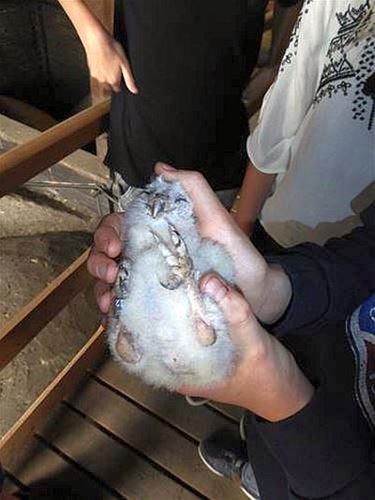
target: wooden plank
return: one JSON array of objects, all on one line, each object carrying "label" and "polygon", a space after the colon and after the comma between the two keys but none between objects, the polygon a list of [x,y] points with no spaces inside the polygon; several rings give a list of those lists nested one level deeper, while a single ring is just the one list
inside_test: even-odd
[{"label": "wooden plank", "polygon": [[[27,451],[23,455],[18,465],[13,467],[11,471],[7,470],[14,476],[24,485],[29,488],[27,492],[31,494],[31,498],[62,498],[71,500],[76,499],[105,500],[112,500],[116,498],[123,498],[118,495],[112,494],[109,488],[94,479],[83,470],[76,467],[74,463],[66,461],[62,457],[35,438],[27,445]],[[20,489],[8,480],[3,490],[8,494],[14,493]]]},{"label": "wooden plank", "polygon": [[118,364],[111,360],[107,360],[94,374],[96,379],[103,382],[116,391],[141,404],[144,408],[157,415],[170,424],[181,430],[197,441],[200,441],[216,430],[225,427],[233,429],[234,431],[238,430],[238,426],[232,421],[225,418],[214,411],[210,407],[204,406],[193,407],[188,404],[184,397],[172,394],[166,391],[156,389],[146,385],[136,377],[125,372]]},{"label": "wooden plank", "polygon": [[71,361],[57,376],[8,432],[3,437],[0,441],[0,462],[7,468],[11,468],[12,464],[12,460],[16,459],[20,449],[23,445],[31,436],[39,425],[47,419],[53,409],[65,396],[67,392],[73,391],[78,384],[88,368],[93,366],[103,355],[105,349],[104,330],[100,326],[90,339]]},{"label": "wooden plank", "polygon": [[[194,494],[172,479],[164,474],[132,449],[113,439],[75,413],[67,408],[57,419],[41,432],[43,437],[68,456],[102,481],[108,484],[119,493],[127,498],[147,500],[164,499],[171,499],[192,500],[198,498]],[[100,394],[95,404],[103,409],[108,409],[105,402],[100,401]]]},{"label": "wooden plank", "polygon": [[[6,476],[3,485],[3,493],[6,494],[11,495],[11,494],[15,495],[17,493],[26,493],[26,487],[25,487],[8,476]],[[3,500],[3,499],[0,494],[0,500]],[[8,500],[7,499],[6,496],[4,500]]]},{"label": "wooden plank", "polygon": [[224,500],[234,500],[243,496],[237,486],[226,480],[211,474],[198,456],[196,443],[184,436],[180,432],[151,415],[119,395],[93,380],[88,382],[78,398],[74,402],[74,407],[86,415],[123,441],[138,450],[160,466],[206,497]]},{"label": "wooden plank", "polygon": [[86,268],[86,261],[90,250],[88,249],[72,264],[46,287],[32,300],[25,306],[8,322],[0,330],[0,370],[8,364],[39,332],[43,328],[65,307],[68,302],[88,285],[92,279]]},{"label": "wooden plank", "polygon": [[104,118],[109,114],[109,99],[83,111],[47,130],[40,135],[29,141],[12,149],[0,156],[0,197],[12,192],[25,182],[82,146],[93,140],[103,132],[105,124]]}]

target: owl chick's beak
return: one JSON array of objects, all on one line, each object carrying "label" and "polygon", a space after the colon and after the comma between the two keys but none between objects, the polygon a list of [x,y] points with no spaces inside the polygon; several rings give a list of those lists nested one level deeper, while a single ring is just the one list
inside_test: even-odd
[{"label": "owl chick's beak", "polygon": [[163,200],[159,197],[154,197],[149,206],[151,215],[154,219],[158,217],[160,213],[164,211],[165,207],[165,204]]}]

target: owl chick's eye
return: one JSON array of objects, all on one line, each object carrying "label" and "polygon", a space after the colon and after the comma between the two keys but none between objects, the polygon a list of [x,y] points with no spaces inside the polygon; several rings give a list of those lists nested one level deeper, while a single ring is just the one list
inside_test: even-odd
[{"label": "owl chick's eye", "polygon": [[178,203],[187,203],[187,199],[186,199],[183,197],[180,197],[176,198],[175,202]]}]

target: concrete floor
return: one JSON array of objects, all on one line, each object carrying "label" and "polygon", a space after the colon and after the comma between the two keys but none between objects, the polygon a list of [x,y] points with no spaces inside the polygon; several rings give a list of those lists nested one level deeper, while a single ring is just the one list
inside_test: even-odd
[{"label": "concrete floor", "polygon": [[[0,199],[0,326],[4,325],[16,311],[30,300],[72,262],[91,242],[93,232],[99,219],[95,202],[88,203],[88,194],[72,190],[30,189],[22,188],[15,193]],[[51,380],[66,364],[84,343],[99,323],[100,319],[94,301],[92,289],[88,289],[73,300],[0,374],[0,437],[6,431],[35,399]],[[59,174],[59,178],[70,177],[72,172],[60,167],[54,167],[54,171]],[[87,203],[78,203],[81,197]],[[3,147],[10,147],[3,142]]]}]

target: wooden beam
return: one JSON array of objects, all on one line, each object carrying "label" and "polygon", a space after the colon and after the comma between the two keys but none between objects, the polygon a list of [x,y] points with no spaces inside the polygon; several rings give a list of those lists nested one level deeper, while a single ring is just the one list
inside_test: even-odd
[{"label": "wooden beam", "polygon": [[90,283],[92,279],[86,268],[86,263],[89,253],[89,248],[72,264],[55,279],[25,306],[8,322],[4,326],[0,331],[0,370],[8,364],[39,332],[42,328],[60,312],[72,298],[85,288]]},{"label": "wooden beam", "polygon": [[106,345],[105,340],[104,329],[100,326],[90,339],[71,361],[48,386],[37,399],[14,425],[4,436],[0,441],[0,461],[6,469],[12,469],[13,463],[16,459],[20,449],[34,433],[39,426],[49,417],[53,409],[60,403],[67,393],[73,392],[88,369],[96,364],[104,354]]},{"label": "wooden beam", "polygon": [[94,139],[104,131],[106,118],[109,112],[110,102],[107,100],[85,110],[47,130],[34,139],[12,149],[0,156],[0,197],[12,192],[25,182],[71,153]]}]

